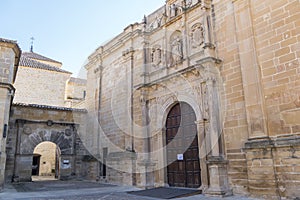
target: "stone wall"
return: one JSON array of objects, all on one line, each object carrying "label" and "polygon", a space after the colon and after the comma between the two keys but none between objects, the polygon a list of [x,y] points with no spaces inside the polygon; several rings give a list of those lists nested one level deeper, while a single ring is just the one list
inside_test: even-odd
[{"label": "stone wall", "polygon": [[14,41],[6,40],[0,38],[0,191],[2,191],[4,182],[4,178],[6,158],[6,143],[8,131],[8,126],[11,104],[15,90],[12,84],[14,83],[15,77],[18,67],[19,60],[21,51],[16,42]]},{"label": "stone wall", "polygon": [[68,73],[64,73],[35,68],[20,66],[17,76],[16,81],[14,85],[17,89],[15,98],[13,103],[37,104],[44,105],[57,106],[61,107],[65,106],[65,99],[66,83],[72,74]]},{"label": "stone wall", "polygon": [[[141,187],[160,186],[166,185],[166,152],[160,150],[164,145],[164,129],[166,116],[171,106],[178,102],[187,102],[196,112],[199,138],[202,176],[202,189],[207,194],[224,195],[230,186],[235,194],[253,195],[268,198],[294,198],[299,196],[297,189],[299,181],[298,137],[299,132],[300,69],[299,65],[300,47],[299,19],[300,3],[296,0],[261,1],[251,0],[242,0],[188,1],[184,4],[175,0],[166,1],[166,5],[144,18],[143,22],[130,25],[121,33],[112,40],[97,49],[89,58],[89,62],[86,67],[88,71],[87,103],[90,144],[101,158],[102,148],[108,148],[108,159],[110,166],[108,181],[135,184]],[[121,179],[122,173],[132,173],[131,181]],[[131,158],[124,156],[133,151],[137,154]]]},{"label": "stone wall", "polygon": [[76,78],[71,77],[67,82],[65,94],[66,103],[66,106],[76,108],[85,108],[86,89],[86,80],[82,79]]},{"label": "stone wall", "polygon": [[[266,197],[275,196],[290,197],[300,195],[291,192],[287,194],[281,194],[280,190],[284,190],[276,180],[278,176],[274,174],[274,169],[280,166],[276,158],[271,158],[271,153],[280,152],[276,155],[284,154],[286,148],[290,145],[297,149],[298,144],[286,139],[285,147],[278,148],[274,146],[267,148],[258,146],[251,150],[243,150],[244,144],[248,139],[255,140],[271,137],[262,141],[262,145],[278,138],[299,134],[299,123],[294,120],[299,118],[299,107],[297,103],[299,99],[299,32],[297,26],[300,22],[298,17],[300,8],[299,1],[268,1],[238,0],[236,1],[214,1],[216,40],[218,55],[223,61],[221,73],[224,80],[225,92],[223,97],[226,110],[225,114],[224,129],[226,147],[229,160],[229,173],[230,181],[235,192],[266,195]],[[260,161],[265,156],[266,160]],[[294,164],[298,165],[296,159]]]}]

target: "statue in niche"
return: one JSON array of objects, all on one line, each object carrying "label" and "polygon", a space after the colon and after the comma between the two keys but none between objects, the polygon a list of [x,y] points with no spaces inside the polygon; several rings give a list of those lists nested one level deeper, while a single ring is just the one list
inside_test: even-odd
[{"label": "statue in niche", "polygon": [[161,26],[162,17],[160,17],[156,16],[155,18],[154,27],[157,28]]},{"label": "statue in niche", "polygon": [[151,56],[151,62],[155,65],[153,66],[158,66],[161,62],[161,49],[158,47],[154,47],[153,49],[152,47]]},{"label": "statue in niche", "polygon": [[191,7],[193,2],[191,1],[193,0],[185,0],[185,4],[186,8],[187,8]]},{"label": "statue in niche", "polygon": [[191,38],[192,48],[196,48],[200,46],[204,43],[204,29],[202,24],[198,23],[199,24],[195,24],[192,28],[191,34]]},{"label": "statue in niche", "polygon": [[177,64],[182,61],[183,57],[183,48],[182,41],[180,37],[181,36],[178,36],[174,38],[171,44],[171,48],[172,58],[173,64]]},{"label": "statue in niche", "polygon": [[202,83],[201,85],[202,97],[202,105],[203,115],[203,119],[208,120],[209,118],[209,107],[208,92],[207,84],[206,83]]},{"label": "statue in niche", "polygon": [[177,6],[174,4],[173,3],[170,7],[170,17],[174,17],[177,16]]},{"label": "statue in niche", "polygon": [[160,17],[156,16],[154,21],[150,24],[149,29],[151,31],[155,29],[160,27],[161,26],[162,18],[164,17]]}]

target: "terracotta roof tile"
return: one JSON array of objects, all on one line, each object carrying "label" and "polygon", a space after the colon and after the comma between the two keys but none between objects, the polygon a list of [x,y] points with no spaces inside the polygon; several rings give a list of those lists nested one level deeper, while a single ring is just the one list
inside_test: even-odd
[{"label": "terracotta roof tile", "polygon": [[71,72],[49,65],[36,61],[27,57],[22,54],[20,61],[19,66],[23,66],[28,67],[37,68],[46,70],[59,72],[64,73],[72,74]]},{"label": "terracotta roof tile", "polygon": [[28,58],[29,58],[45,61],[52,62],[62,64],[61,62],[51,59],[36,53],[32,52],[26,52],[22,53],[22,55]]}]

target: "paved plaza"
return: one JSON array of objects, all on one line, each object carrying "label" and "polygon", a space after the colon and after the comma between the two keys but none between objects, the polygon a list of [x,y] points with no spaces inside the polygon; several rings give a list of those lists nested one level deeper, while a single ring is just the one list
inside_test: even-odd
[{"label": "paved plaza", "polygon": [[[127,193],[131,191],[136,191],[141,190],[135,187],[125,186],[119,186],[100,183],[95,182],[81,181],[68,181],[46,180],[45,181],[37,180],[35,181],[26,183],[21,183],[6,185],[4,191],[0,195],[0,200],[14,200],[12,199],[24,200],[28,199],[33,200],[70,200],[68,199],[77,200],[147,200],[162,199],[160,198],[154,198],[143,196],[139,196]],[[201,199],[214,200],[220,199],[221,198],[206,197],[201,194],[186,197],[176,198],[178,200],[197,200]],[[231,196],[233,197],[222,198],[225,200],[254,200],[253,198],[249,198],[238,196]]]}]

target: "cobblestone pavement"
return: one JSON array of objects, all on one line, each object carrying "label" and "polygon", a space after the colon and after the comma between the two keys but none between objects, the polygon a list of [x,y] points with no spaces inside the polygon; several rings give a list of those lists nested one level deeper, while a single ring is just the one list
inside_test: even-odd
[{"label": "cobblestone pavement", "polygon": [[[159,198],[153,198],[133,195],[126,192],[130,191],[135,191],[140,189],[128,186],[116,186],[105,184],[98,183],[94,182],[80,181],[39,181],[37,182],[25,183],[6,185],[4,191],[0,195],[0,200],[28,200],[26,199],[35,200],[154,200]],[[203,195],[195,195],[187,197],[180,198],[176,198],[176,200],[217,200],[221,198],[206,197]],[[230,196],[232,197],[222,198],[222,200],[255,200],[252,198],[237,196]]]}]

